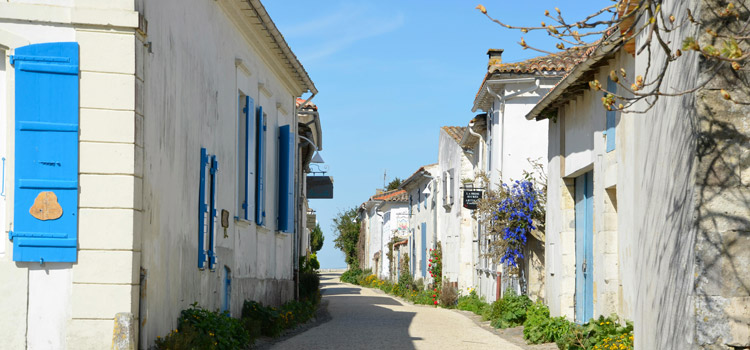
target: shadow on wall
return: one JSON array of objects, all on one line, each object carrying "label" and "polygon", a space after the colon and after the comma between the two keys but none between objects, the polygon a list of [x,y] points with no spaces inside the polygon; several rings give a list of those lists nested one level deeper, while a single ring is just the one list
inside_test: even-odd
[{"label": "shadow on wall", "polygon": [[[741,101],[750,101],[750,86],[747,73],[733,70],[727,64],[708,86],[696,94],[663,101],[647,116],[638,118],[636,131],[646,130],[639,140],[644,145],[643,174],[640,183],[641,198],[635,197],[638,212],[634,242],[635,280],[638,285],[635,297],[637,318],[648,321],[639,327],[636,319],[637,337],[656,339],[654,344],[637,344],[648,348],[675,349],[683,345],[690,348],[724,349],[727,344],[750,346],[750,186],[750,105],[740,105],[723,99],[719,91],[724,88],[732,92],[732,98]],[[717,21],[713,7],[721,8],[718,0],[702,1],[703,24],[721,34],[731,30]],[[709,77],[714,67],[702,60],[697,72],[679,77],[687,81],[703,81]]]}]

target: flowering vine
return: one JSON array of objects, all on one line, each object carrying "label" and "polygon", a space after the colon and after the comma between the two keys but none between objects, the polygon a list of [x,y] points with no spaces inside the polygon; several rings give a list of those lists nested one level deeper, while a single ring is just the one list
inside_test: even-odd
[{"label": "flowering vine", "polygon": [[433,280],[433,290],[434,294],[432,296],[434,305],[438,304],[440,290],[442,285],[442,251],[440,242],[438,242],[435,249],[430,249],[430,255],[428,269],[431,276]]}]

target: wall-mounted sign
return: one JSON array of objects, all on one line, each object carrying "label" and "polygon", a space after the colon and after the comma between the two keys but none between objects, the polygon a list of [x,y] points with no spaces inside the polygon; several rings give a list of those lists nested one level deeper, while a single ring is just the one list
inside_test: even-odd
[{"label": "wall-mounted sign", "polygon": [[482,197],[482,191],[474,190],[465,190],[463,194],[463,207],[469,209],[473,210],[477,209],[478,202]]},{"label": "wall-mounted sign", "polygon": [[307,199],[333,199],[333,178],[329,176],[307,176]]}]

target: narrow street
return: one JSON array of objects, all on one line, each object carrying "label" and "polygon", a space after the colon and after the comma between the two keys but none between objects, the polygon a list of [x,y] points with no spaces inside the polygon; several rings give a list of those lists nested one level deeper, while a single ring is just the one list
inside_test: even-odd
[{"label": "narrow street", "polygon": [[321,286],[324,302],[328,302],[327,308],[332,319],[314,328],[275,345],[272,349],[477,349],[500,349],[515,350],[520,348],[502,339],[496,335],[478,326],[470,319],[454,311],[426,306],[409,304],[379,291],[339,282],[339,274],[330,273],[321,275]]}]

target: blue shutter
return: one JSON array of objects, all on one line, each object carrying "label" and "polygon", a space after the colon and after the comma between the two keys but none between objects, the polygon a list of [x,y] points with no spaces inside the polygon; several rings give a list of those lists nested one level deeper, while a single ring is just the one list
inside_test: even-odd
[{"label": "blue shutter", "polygon": [[[606,152],[612,152],[615,148],[616,124],[616,111],[606,111]],[[607,86],[607,91],[614,93],[616,93],[617,89],[617,84],[608,77]]]},{"label": "blue shutter", "polygon": [[278,227],[280,231],[290,233],[294,232],[294,219],[295,215],[294,204],[294,179],[295,157],[295,149],[294,144],[295,140],[294,133],[292,133],[290,125],[279,126],[279,188]]},{"label": "blue shutter", "polygon": [[216,227],[216,219],[217,215],[216,202],[217,191],[216,186],[216,178],[218,170],[218,163],[214,154],[211,158],[210,175],[211,175],[210,192],[210,206],[209,211],[210,215],[209,220],[209,239],[208,252],[209,268],[212,272],[215,268],[216,262],[217,261],[215,249],[216,243],[215,239]]},{"label": "blue shutter", "polygon": [[262,106],[259,106],[257,112],[257,133],[256,156],[256,216],[255,220],[258,225],[265,225],[265,186],[264,182],[265,170],[265,133],[266,129]]},{"label": "blue shutter", "polygon": [[251,132],[253,130],[252,119],[252,115],[251,111],[254,111],[254,103],[253,99],[246,95],[245,100],[245,106],[243,110],[245,117],[245,145],[244,143],[246,160],[245,158],[244,180],[245,186],[243,206],[244,214],[243,218],[248,221],[250,214],[249,201],[249,162],[250,158],[249,155]]},{"label": "blue shutter", "polygon": [[[10,62],[15,68],[15,146],[14,223],[10,238],[13,242],[13,261],[56,262],[77,262],[78,164],[79,84],[79,45],[74,42],[56,43],[37,44],[16,48],[14,56],[10,56]],[[30,211],[38,199],[41,203],[43,196],[48,203],[46,207],[57,206],[63,210],[60,217],[39,211],[32,215]]]},{"label": "blue shutter", "polygon": [[206,201],[206,168],[209,161],[209,157],[205,148],[201,148],[200,159],[201,164],[200,169],[199,198],[199,216],[198,239],[198,268],[203,269],[205,266],[206,259],[205,242],[206,222],[208,210],[208,204]]}]

